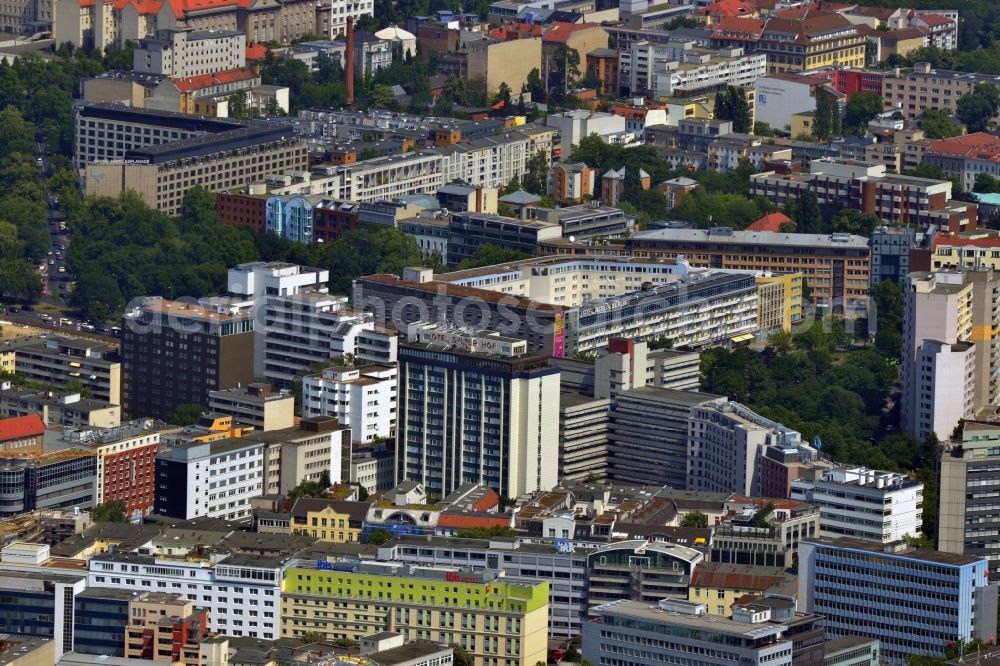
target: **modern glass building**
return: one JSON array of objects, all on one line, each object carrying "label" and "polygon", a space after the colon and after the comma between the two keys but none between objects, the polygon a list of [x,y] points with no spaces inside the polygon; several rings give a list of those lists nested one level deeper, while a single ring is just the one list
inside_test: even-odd
[{"label": "modern glass building", "polygon": [[997,586],[989,581],[988,561],[984,558],[946,553],[934,550],[907,548],[903,542],[886,544],[860,539],[842,538],[805,540],[799,545],[799,604],[805,612],[823,614],[828,639],[857,635],[880,639],[883,662],[902,665],[908,655],[943,655],[947,647],[961,641],[996,640]]}]

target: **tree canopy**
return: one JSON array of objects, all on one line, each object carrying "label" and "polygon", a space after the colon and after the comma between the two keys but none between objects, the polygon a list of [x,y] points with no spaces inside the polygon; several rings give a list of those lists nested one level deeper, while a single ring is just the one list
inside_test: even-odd
[{"label": "tree canopy", "polygon": [[91,519],[96,522],[111,522],[120,523],[127,522],[128,519],[125,502],[118,500],[113,500],[94,507],[91,512]]},{"label": "tree canopy", "polygon": [[457,264],[456,270],[465,270],[521,260],[530,256],[520,251],[500,247],[492,244],[483,244],[476,248],[471,257]]},{"label": "tree canopy", "polygon": [[959,98],[956,104],[956,115],[966,126],[969,132],[980,132],[987,129],[991,121],[1000,109],[1000,87],[990,83],[979,83],[974,86],[973,91]]},{"label": "tree canopy", "polygon": [[733,122],[733,131],[741,133],[748,133],[752,131],[752,111],[747,96],[747,92],[744,88],[736,86],[729,86],[716,94],[714,106],[714,116],[718,119],[729,120]]},{"label": "tree canopy", "polygon": [[947,112],[937,109],[928,109],[924,111],[920,126],[925,134],[926,138],[933,139],[937,139],[948,138],[960,135],[962,131],[961,125],[953,120],[951,116]]},{"label": "tree canopy", "polygon": [[322,497],[325,492],[330,488],[330,476],[328,471],[324,471],[319,480],[303,480],[288,492],[288,499],[293,501],[301,497],[312,498]]},{"label": "tree canopy", "polygon": [[846,105],[843,123],[845,132],[852,132],[858,134],[863,134],[867,127],[868,122],[884,111],[884,106],[882,98],[877,92],[861,91],[851,96]]}]

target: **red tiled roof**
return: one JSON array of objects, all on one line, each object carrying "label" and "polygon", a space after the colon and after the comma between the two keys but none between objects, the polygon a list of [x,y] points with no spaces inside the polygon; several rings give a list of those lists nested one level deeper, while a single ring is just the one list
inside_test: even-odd
[{"label": "red tiled roof", "polygon": [[755,231],[778,232],[782,224],[792,221],[790,217],[780,212],[776,212],[763,216],[747,227],[747,231]]},{"label": "red tiled roof", "polygon": [[978,132],[971,134],[938,140],[930,144],[927,152],[1000,163],[1000,137],[986,132]]},{"label": "red tiled roof", "polygon": [[699,14],[717,17],[738,17],[752,14],[756,11],[752,6],[742,0],[716,0],[715,2],[698,10]]},{"label": "red tiled roof", "polygon": [[542,36],[542,26],[535,24],[517,23],[507,25],[491,29],[488,33],[490,37],[503,40],[511,40]]},{"label": "red tiled roof", "polygon": [[[113,0],[115,4],[115,9],[120,11],[129,5],[133,5],[141,15],[154,15],[159,13],[165,1],[177,18],[183,18],[188,13],[229,7],[236,8],[247,8],[253,0]],[[92,4],[94,0],[81,0],[81,5],[88,1]]]},{"label": "red tiled roof", "polygon": [[882,38],[890,41],[894,41],[921,38],[926,36],[927,32],[927,28],[915,27],[891,31],[883,31],[874,33]]},{"label": "red tiled roof", "polygon": [[954,24],[953,20],[941,15],[935,14],[921,14],[916,17],[929,26],[940,26]]},{"label": "red tiled roof", "polygon": [[816,9],[815,3],[810,3],[808,4],[795,6],[782,9],[774,12],[775,17],[791,19],[802,19],[811,11]]},{"label": "red tiled roof", "polygon": [[695,571],[691,578],[690,587],[733,589],[748,591],[762,591],[786,581],[786,577],[779,574],[763,574],[755,572],[754,567],[748,566],[739,571],[730,566],[727,570],[716,571],[704,568],[700,565]]},{"label": "red tiled roof", "polygon": [[173,83],[180,92],[190,92],[228,83],[250,80],[258,76],[257,72],[251,66],[237,69],[190,77],[172,79]]},{"label": "red tiled roof", "polygon": [[508,527],[510,523],[510,516],[481,515],[456,513],[452,514],[445,512],[440,515],[437,526],[462,529],[470,529],[481,528],[488,529],[494,527]]},{"label": "red tiled roof", "polygon": [[991,248],[1000,246],[1000,238],[994,235],[972,238],[936,234],[933,240],[931,249],[935,250],[939,247],[947,247],[951,246],[962,247],[987,247]]},{"label": "red tiled roof", "polygon": [[480,512],[487,511],[499,505],[500,499],[499,495],[490,487],[481,499],[478,500],[471,505],[471,510]]},{"label": "red tiled roof", "polygon": [[566,43],[573,33],[594,28],[600,28],[598,24],[584,23],[576,24],[556,21],[552,24],[550,28],[543,33],[543,42],[556,43]]},{"label": "red tiled roof", "polygon": [[250,61],[263,60],[266,58],[267,50],[266,46],[257,42],[251,42],[247,44],[246,51],[246,59]]},{"label": "red tiled roof", "polygon": [[899,11],[898,8],[880,7],[871,7],[863,6],[861,7],[857,7],[850,12],[855,15],[868,17],[877,19],[880,21],[888,21],[895,13]]},{"label": "red tiled roof", "polygon": [[767,21],[763,19],[746,18],[727,16],[719,19],[717,23],[712,26],[713,32],[713,36],[725,33],[745,35],[752,35],[754,39],[759,39],[765,28]]},{"label": "red tiled roof", "polygon": [[30,414],[25,416],[15,417],[0,420],[0,441],[16,440],[34,436],[40,436],[44,434],[45,426],[39,414]]}]

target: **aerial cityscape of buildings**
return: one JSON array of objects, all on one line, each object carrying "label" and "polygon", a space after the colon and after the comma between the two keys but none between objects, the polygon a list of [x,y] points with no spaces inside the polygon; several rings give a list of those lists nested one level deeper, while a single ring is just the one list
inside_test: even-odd
[{"label": "aerial cityscape of buildings", "polygon": [[[13,0],[0,7],[0,98],[0,219],[0,665],[352,666],[843,666],[999,665],[1000,502],[1000,103],[1000,76],[967,56],[992,49],[999,25],[980,3],[888,7],[801,0],[498,0],[475,3],[274,0]],[[67,108],[30,87],[63,87]],[[34,79],[55,62],[63,74]]]}]

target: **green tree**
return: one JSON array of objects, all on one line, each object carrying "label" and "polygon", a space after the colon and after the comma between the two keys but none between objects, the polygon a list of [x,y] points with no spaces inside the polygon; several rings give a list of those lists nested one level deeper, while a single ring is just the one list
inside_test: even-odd
[{"label": "green tree", "polygon": [[19,299],[27,301],[34,301],[39,295],[41,290],[39,277],[34,265],[29,261],[21,259],[5,259],[0,261],[0,296],[10,299]]},{"label": "green tree", "polygon": [[483,244],[478,247],[471,257],[461,262],[456,266],[456,270],[465,270],[517,261],[528,258],[530,256],[520,251],[503,248],[490,244]]},{"label": "green tree", "polygon": [[527,89],[531,96],[532,102],[543,102],[546,98],[546,88],[538,68],[533,68],[528,74],[526,81]]},{"label": "green tree", "polygon": [[970,133],[985,131],[992,119],[1000,109],[1000,87],[990,83],[981,83],[974,86],[973,91],[959,98],[956,104],[956,116],[967,128]]},{"label": "green tree", "polygon": [[667,337],[661,336],[659,337],[647,340],[647,346],[648,350],[653,351],[669,349],[673,349],[673,340]]},{"label": "green tree", "polygon": [[714,118],[733,121],[734,132],[747,133],[752,131],[752,113],[747,96],[747,91],[741,87],[729,86],[725,89],[716,94],[714,112]]},{"label": "green tree", "polygon": [[625,172],[623,184],[623,198],[629,202],[636,203],[643,191],[640,176],[639,167],[634,164],[627,164],[625,168]]},{"label": "green tree", "polygon": [[691,511],[684,515],[680,523],[680,527],[697,528],[708,528],[708,515],[699,511]]},{"label": "green tree", "polygon": [[387,109],[398,108],[398,104],[395,98],[392,86],[381,84],[375,85],[371,95],[370,106],[377,109]]},{"label": "green tree", "polygon": [[891,281],[881,281],[871,289],[871,296],[876,308],[877,316],[877,326],[874,344],[883,357],[890,358],[897,358],[902,347],[903,309],[903,292],[901,284]]},{"label": "green tree", "polygon": [[933,549],[934,545],[933,540],[922,532],[915,536],[908,534],[903,535],[903,540],[910,548],[925,549]]},{"label": "green tree", "polygon": [[299,634],[297,638],[301,643],[306,645],[326,642],[326,637],[325,633],[318,631],[307,631]]},{"label": "green tree", "polygon": [[805,233],[816,234],[823,233],[823,217],[821,208],[816,194],[811,191],[806,191],[799,196],[795,210],[795,215],[793,218],[800,233]]},{"label": "green tree", "polygon": [[555,50],[550,61],[549,81],[550,85],[549,90],[554,91],[560,98],[574,87],[580,76],[580,68],[581,59],[578,50],[561,43]]},{"label": "green tree", "polygon": [[548,159],[543,151],[539,150],[529,158],[525,168],[525,173],[522,179],[522,185],[525,190],[531,193],[541,195],[545,194],[547,189],[547,182],[549,166]]},{"label": "green tree", "polygon": [[366,542],[367,544],[379,546],[385,543],[393,538],[392,533],[382,528],[378,528],[370,534]]},{"label": "green tree", "polygon": [[883,112],[884,108],[882,97],[878,93],[864,91],[853,94],[847,102],[844,118],[844,126],[846,130],[861,135],[866,131],[868,122]]},{"label": "green tree", "polygon": [[13,106],[6,106],[0,113],[0,154],[7,155],[14,153],[31,154],[35,153],[34,129],[31,124],[25,121],[19,109]]},{"label": "green tree", "polygon": [[925,134],[926,138],[933,139],[949,138],[962,134],[962,127],[952,119],[951,115],[944,111],[937,109],[925,109],[920,125]]},{"label": "green tree", "polygon": [[319,480],[303,480],[288,492],[288,499],[293,501],[301,497],[310,498],[315,498],[322,497],[326,491],[330,488],[330,480],[329,471],[324,470]]},{"label": "green tree", "polygon": [[123,523],[128,520],[126,503],[118,499],[96,505],[91,512],[91,519],[96,522],[106,522]]},{"label": "green tree", "polygon": [[187,426],[196,424],[203,413],[208,409],[202,405],[188,403],[176,406],[173,416],[171,420],[173,425],[183,426]]},{"label": "green tree", "polygon": [[882,224],[881,220],[875,215],[871,213],[862,213],[858,211],[846,209],[842,209],[836,213],[831,222],[830,231],[848,233],[866,237],[870,237],[875,228]]},{"label": "green tree", "polygon": [[981,172],[976,174],[973,191],[979,193],[993,193],[1000,192],[1000,179],[995,178],[986,173]]},{"label": "green tree", "polygon": [[817,89],[815,96],[815,109],[812,133],[814,137],[820,140],[825,140],[829,139],[833,131],[833,116],[836,112],[836,105],[832,97],[823,87]]},{"label": "green tree", "polygon": [[245,119],[251,117],[251,108],[246,91],[239,91],[232,94],[227,97],[228,107],[228,114],[230,118]]},{"label": "green tree", "polygon": [[454,653],[453,656],[453,666],[475,666],[475,661],[471,654],[457,643],[451,645]]}]

